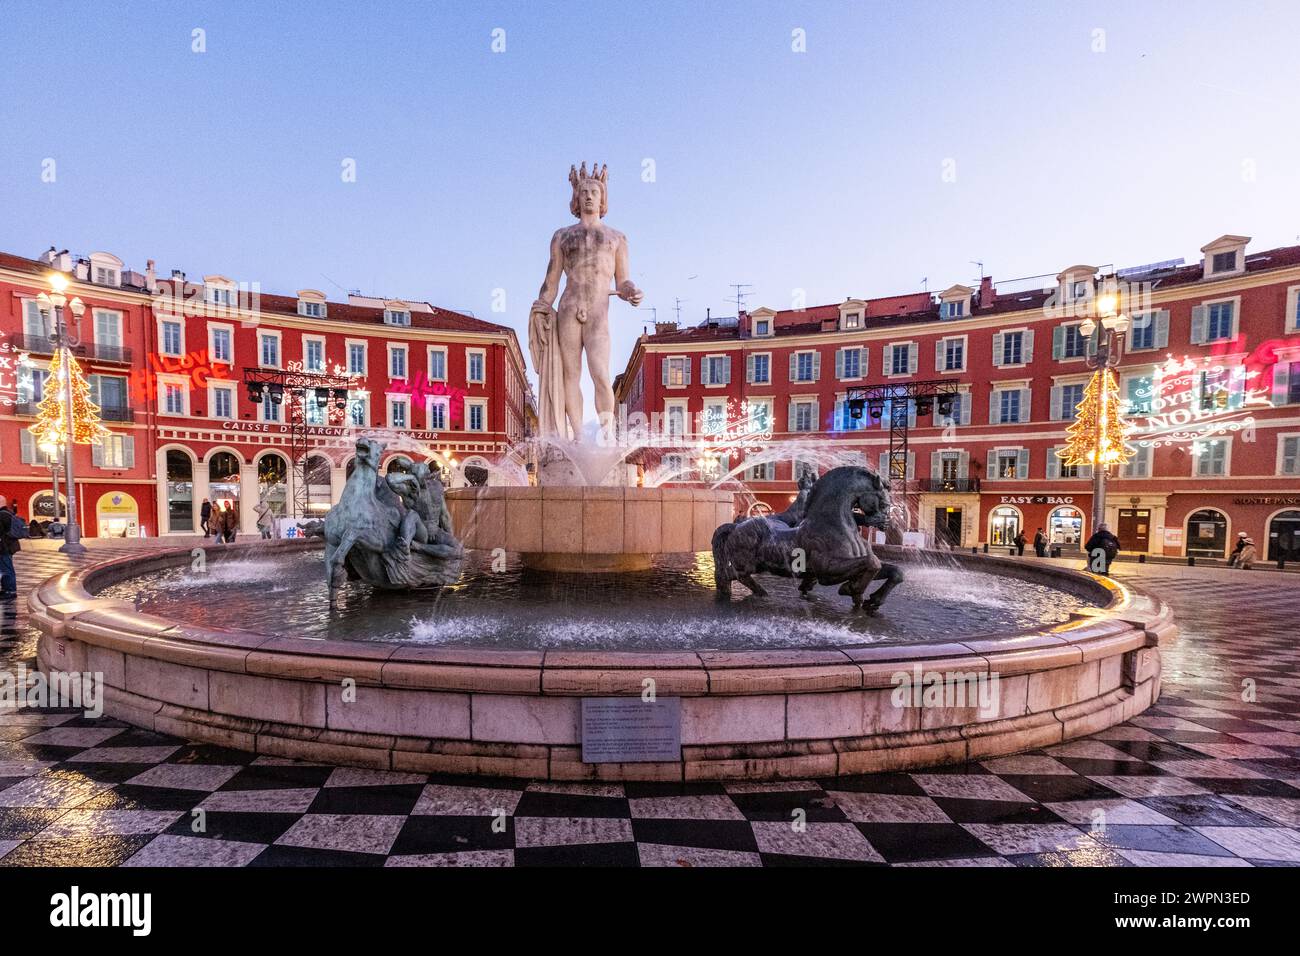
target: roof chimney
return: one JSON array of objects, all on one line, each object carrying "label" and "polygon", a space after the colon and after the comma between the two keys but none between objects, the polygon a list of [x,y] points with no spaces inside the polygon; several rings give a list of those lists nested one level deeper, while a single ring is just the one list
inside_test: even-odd
[{"label": "roof chimney", "polygon": [[668,321],[655,321],[655,334],[666,334],[678,331],[678,322],[670,320]]},{"label": "roof chimney", "polygon": [[978,296],[978,303],[981,308],[986,308],[993,304],[995,294],[993,282],[991,276],[982,276]]},{"label": "roof chimney", "polygon": [[156,294],[158,289],[155,264],[155,260],[148,258],[145,276],[145,288],[151,294]]}]

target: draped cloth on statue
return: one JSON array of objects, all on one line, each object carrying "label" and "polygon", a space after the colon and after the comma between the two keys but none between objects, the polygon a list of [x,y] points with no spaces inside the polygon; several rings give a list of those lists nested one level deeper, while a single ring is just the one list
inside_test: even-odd
[{"label": "draped cloth on statue", "polygon": [[569,435],[565,410],[564,375],[559,349],[557,316],[553,310],[548,313],[537,308],[530,314],[529,331],[529,350],[533,365],[537,373],[539,390],[538,401],[539,429],[542,435],[557,435],[567,439]]}]

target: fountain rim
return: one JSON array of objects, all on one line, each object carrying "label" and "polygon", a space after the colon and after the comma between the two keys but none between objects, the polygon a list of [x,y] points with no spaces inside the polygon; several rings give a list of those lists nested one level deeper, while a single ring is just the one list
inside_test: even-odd
[{"label": "fountain rim", "polygon": [[[953,655],[987,656],[1000,648],[1017,652],[1072,647],[1095,639],[1097,629],[1109,620],[1158,629],[1172,618],[1167,604],[1144,590],[1101,575],[1053,566],[1039,567],[996,555],[944,552],[966,568],[981,573],[1009,572],[1017,577],[1083,595],[1097,603],[1070,613],[1067,621],[1000,632],[975,633],[948,641],[831,644],[783,649],[598,649],[576,650],[557,648],[519,649],[478,648],[471,645],[435,646],[408,641],[351,641],[202,625],[138,610],[125,600],[98,596],[104,588],[152,572],[170,569],[193,559],[193,548],[178,547],[151,552],[146,556],[118,556],[52,576],[31,592],[28,607],[37,614],[53,613],[62,621],[87,613],[108,612],[132,633],[170,636],[191,644],[209,644],[227,648],[284,652],[293,647],[316,658],[413,660],[487,667],[644,667],[648,664],[707,669],[710,663],[722,663],[729,668],[753,666],[764,669],[935,659]],[[212,554],[220,561],[271,553],[296,553],[323,548],[320,539],[228,544]],[[911,550],[883,546],[876,549],[882,553]]]}]

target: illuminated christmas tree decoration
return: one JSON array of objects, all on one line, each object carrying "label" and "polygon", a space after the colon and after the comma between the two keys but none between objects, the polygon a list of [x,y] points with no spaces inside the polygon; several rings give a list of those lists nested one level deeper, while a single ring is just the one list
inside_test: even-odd
[{"label": "illuminated christmas tree decoration", "polygon": [[1067,444],[1057,451],[1057,455],[1068,465],[1125,465],[1136,452],[1125,443],[1128,431],[1121,408],[1119,391],[1114,373],[1109,367],[1095,371],[1087,386],[1082,399],[1076,408],[1075,420],[1067,429]]},{"label": "illuminated christmas tree decoration", "polygon": [[65,349],[55,350],[50,366],[49,381],[58,385],[53,388],[47,388],[43,397],[37,406],[37,420],[31,427],[30,431],[37,445],[66,445],[68,440],[68,416],[64,406],[65,394],[70,391],[72,412],[72,441],[77,444],[91,444],[111,432],[101,424],[100,409],[90,398],[90,388],[76,359]]}]

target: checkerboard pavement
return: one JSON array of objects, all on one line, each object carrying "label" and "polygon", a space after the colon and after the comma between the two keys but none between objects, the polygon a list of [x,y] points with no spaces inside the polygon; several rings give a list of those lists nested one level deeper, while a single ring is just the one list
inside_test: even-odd
[{"label": "checkerboard pavement", "polygon": [[[1119,567],[1171,601],[1184,632],[1165,653],[1165,692],[1157,706],[1127,723],[1084,739],[1019,755],[927,771],[749,784],[567,784],[382,772],[305,764],[192,743],[72,712],[0,711],[0,865],[447,866],[625,865],[658,866],[860,865],[867,866],[1280,866],[1300,864],[1300,655],[1294,623],[1300,611],[1300,590],[1289,575],[1133,566]],[[0,669],[34,661],[35,634],[21,601],[0,616]],[[69,566],[54,552],[22,553],[17,564],[24,588]]]}]

